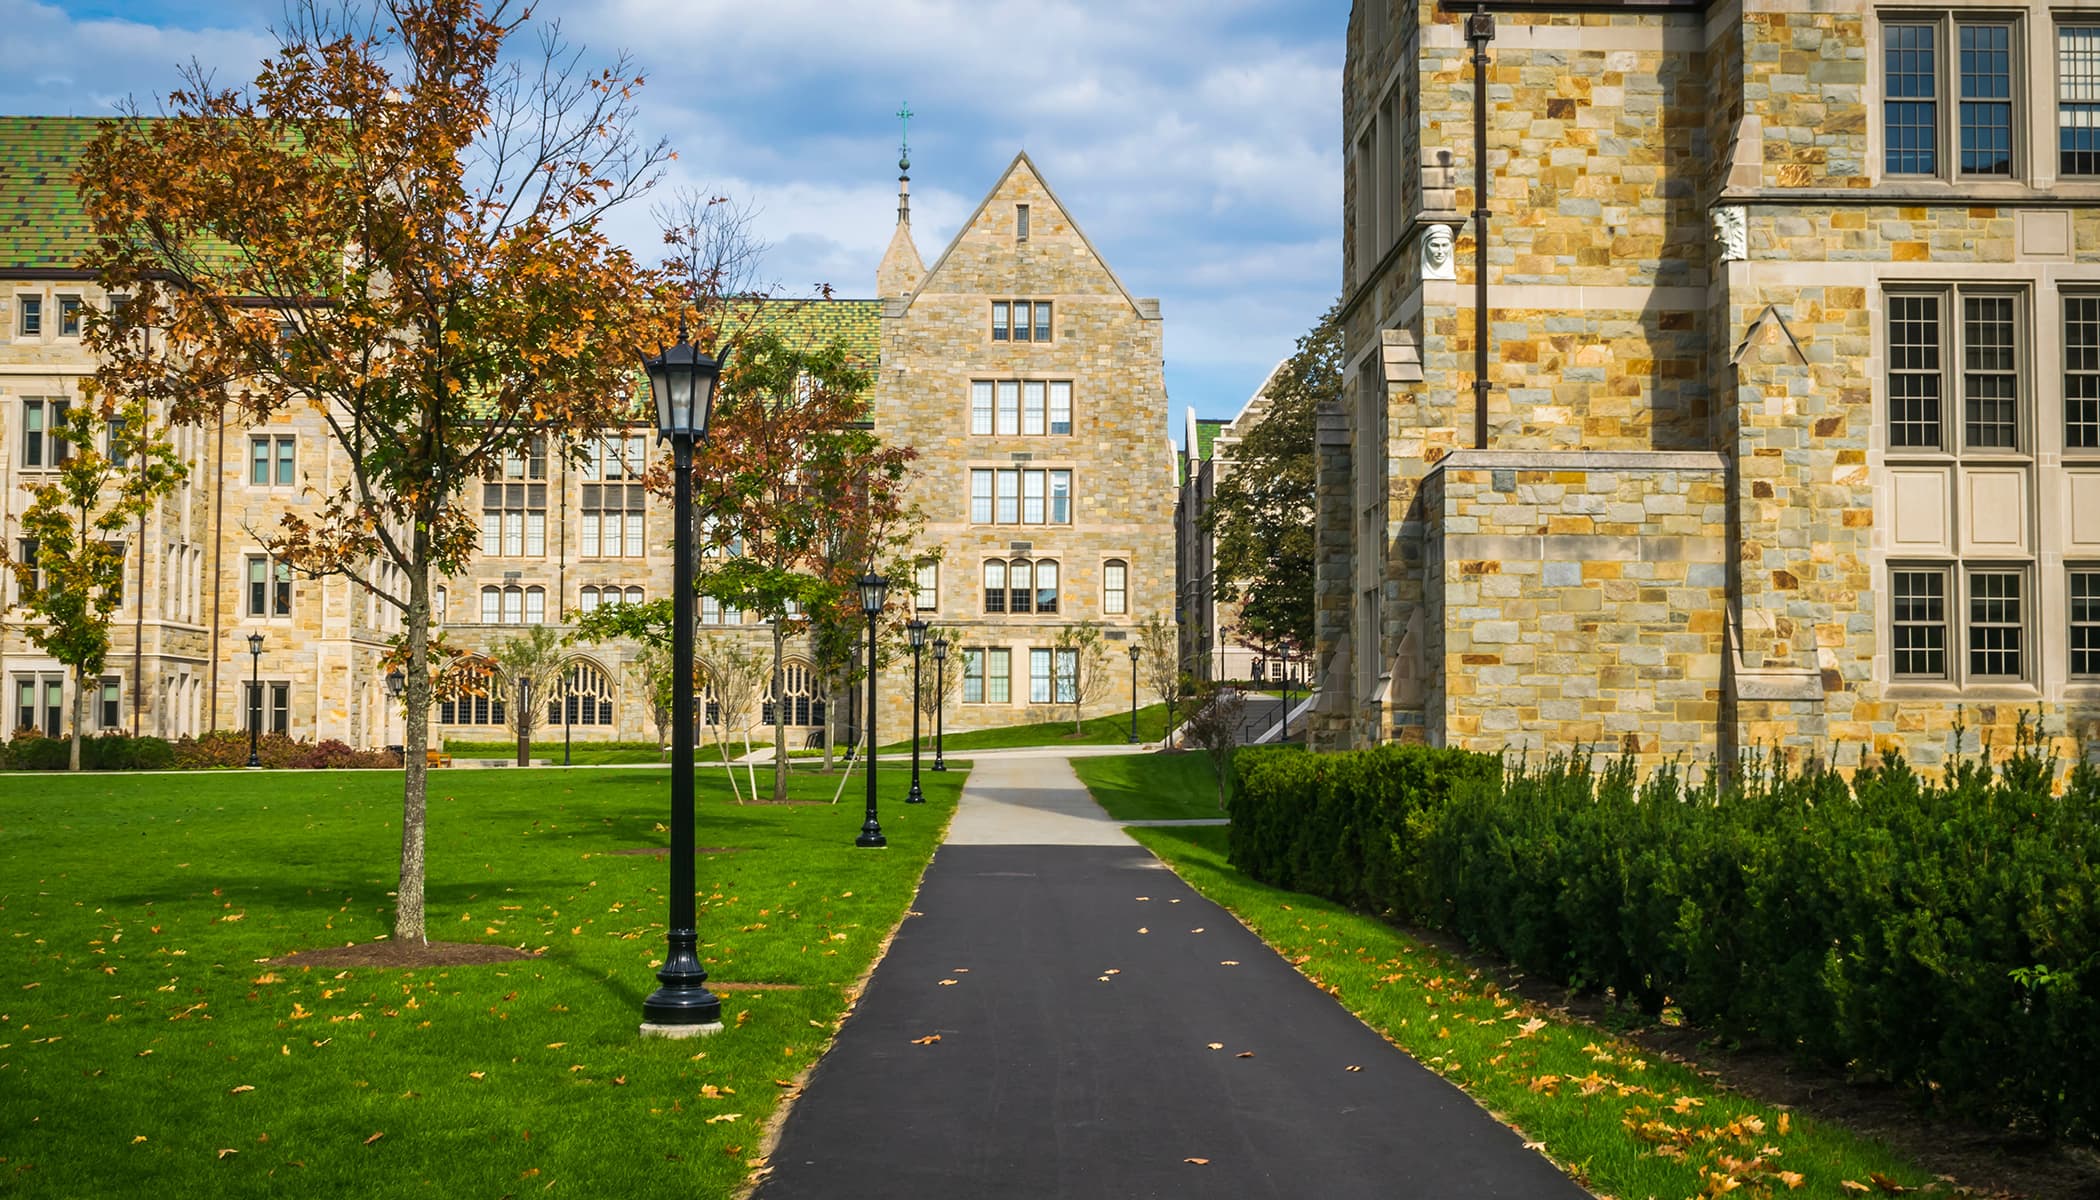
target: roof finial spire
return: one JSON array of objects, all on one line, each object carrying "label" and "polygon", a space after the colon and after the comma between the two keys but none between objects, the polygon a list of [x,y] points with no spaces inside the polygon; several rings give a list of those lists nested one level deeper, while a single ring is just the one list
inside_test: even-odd
[{"label": "roof finial spire", "polygon": [[899,168],[901,178],[907,179],[910,167],[908,141],[908,121],[913,115],[906,100],[896,114],[901,123]]}]

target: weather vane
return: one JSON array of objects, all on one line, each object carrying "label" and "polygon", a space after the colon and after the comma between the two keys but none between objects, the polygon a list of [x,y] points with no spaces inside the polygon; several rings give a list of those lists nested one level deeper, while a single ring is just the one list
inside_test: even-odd
[{"label": "weather vane", "polygon": [[909,172],[908,127],[909,119],[914,115],[909,108],[906,100],[895,115],[900,119],[902,131],[900,135],[900,171]]}]

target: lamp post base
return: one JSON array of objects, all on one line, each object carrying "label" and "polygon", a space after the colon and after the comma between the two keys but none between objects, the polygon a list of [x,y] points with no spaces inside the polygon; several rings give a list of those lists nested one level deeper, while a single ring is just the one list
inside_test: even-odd
[{"label": "lamp post base", "polygon": [[705,1036],[720,1032],[725,1026],[718,1020],[710,1023],[700,1024],[662,1024],[644,1021],[639,1027],[640,1035],[645,1038],[681,1039]]},{"label": "lamp post base", "polygon": [[886,838],[878,826],[870,821],[863,829],[855,841],[856,846],[863,848],[886,848],[887,844]]},{"label": "lamp post base", "polygon": [[908,804],[921,804],[925,803],[919,780],[915,777],[912,782],[910,789],[904,802]]},{"label": "lamp post base", "polygon": [[945,772],[947,769],[942,758],[936,757],[929,769],[934,772]]}]

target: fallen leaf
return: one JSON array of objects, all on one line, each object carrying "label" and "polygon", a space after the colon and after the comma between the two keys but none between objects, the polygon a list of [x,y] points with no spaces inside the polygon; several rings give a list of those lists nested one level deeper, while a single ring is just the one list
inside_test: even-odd
[{"label": "fallen leaf", "polygon": [[939,981],[938,986],[952,986],[958,984],[958,980],[950,978]]},{"label": "fallen leaf", "polygon": [[1869,1179],[1882,1193],[1895,1194],[1909,1193],[1915,1189],[1901,1185],[1892,1179],[1878,1172],[1871,1172]]},{"label": "fallen leaf", "polygon": [[1105,970],[1105,974],[1112,976],[1120,974],[1120,969],[1112,969]]},{"label": "fallen leaf", "polygon": [[1805,1183],[1805,1178],[1801,1173],[1789,1171],[1779,1171],[1776,1176],[1791,1190],[1799,1189]]},{"label": "fallen leaf", "polygon": [[1349,1065],[1344,1069],[1348,1072],[1361,1072],[1363,1068],[1359,1065]]},{"label": "fallen leaf", "polygon": [[1141,935],[1149,934],[1149,928],[1145,927],[1141,927],[1136,931]]},{"label": "fallen leaf", "polygon": [[136,1144],[143,1143],[149,1139],[145,1135],[137,1135],[132,1140],[132,1144]]},{"label": "fallen leaf", "polygon": [[1200,934],[1206,931],[1203,927],[1198,927],[1190,930],[1190,934]]},{"label": "fallen leaf", "polygon": [[240,1153],[237,1149],[229,1148],[222,1148],[217,1151],[216,1156],[220,1161],[229,1156]]},{"label": "fallen leaf", "polygon": [[546,1049],[557,1049],[565,1047],[567,1043],[565,1042],[557,1042],[546,1044]]},{"label": "fallen leaf", "polygon": [[1790,1133],[1790,1114],[1786,1112],[1781,1112],[1778,1117],[1777,1124],[1777,1130],[1779,1134],[1784,1135]]},{"label": "fallen leaf", "polygon": [[912,1044],[923,1045],[929,1045],[941,1041],[941,1035],[937,1034],[933,1034],[920,1038],[912,1039]]},{"label": "fallen leaf", "polygon": [[624,1075],[620,1076],[615,1076],[612,1081],[615,1086],[625,1086],[627,1081]]},{"label": "fallen leaf", "polygon": [[1151,900],[1149,896],[1140,896],[1135,898],[1136,901],[1143,902]]},{"label": "fallen leaf", "polygon": [[479,1081],[485,1078],[487,1072],[479,1071],[469,1072],[470,1078]]},{"label": "fallen leaf", "polygon": [[1223,1049],[1223,1044],[1221,1043],[1212,1042],[1207,1044],[1209,1049],[1214,1051]]},{"label": "fallen leaf", "polygon": [[1235,966],[1240,965],[1239,960],[1221,960],[1220,965],[1225,966]]},{"label": "fallen leaf", "polygon": [[741,1118],[741,1113],[724,1113],[709,1117],[706,1122],[710,1124],[729,1122],[737,1120]]},{"label": "fallen leaf", "polygon": [[1208,1165],[1210,1161],[1208,1158],[1198,1157],[1186,1157],[1183,1161],[1188,1164],[1201,1165]]},{"label": "fallen leaf", "polygon": [[1519,1027],[1519,1037],[1529,1037],[1545,1027],[1547,1023],[1543,1018],[1535,1017],[1522,1023]]},{"label": "fallen leaf", "polygon": [[248,1085],[244,1084],[233,1087],[228,1094],[239,1094],[256,1090],[253,1085]]},{"label": "fallen leaf", "polygon": [[1255,1056],[1253,1051],[1244,1051],[1239,1053],[1234,1057],[1241,1058],[1251,1058]]},{"label": "fallen leaf", "polygon": [[1850,1179],[1841,1181],[1840,1185],[1845,1191],[1853,1193],[1866,1194],[1873,1190],[1867,1185]]},{"label": "fallen leaf", "polygon": [[383,1131],[378,1131],[363,1141],[363,1145],[368,1146],[373,1144],[384,1136]]}]

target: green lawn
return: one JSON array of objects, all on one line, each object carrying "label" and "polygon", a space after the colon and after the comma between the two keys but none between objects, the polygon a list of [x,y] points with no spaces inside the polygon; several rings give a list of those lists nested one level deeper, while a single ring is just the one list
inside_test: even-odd
[{"label": "green lawn", "polygon": [[[571,765],[663,764],[668,762],[667,754],[652,741],[588,742],[578,740],[571,744]],[[456,757],[516,760],[516,741],[470,741],[447,739],[444,744],[446,752]],[[546,760],[550,765],[560,765],[563,755],[563,745],[558,729],[550,739],[543,733],[529,744],[530,758]],[[724,762],[724,749],[708,739],[695,747],[696,762]],[[738,739],[727,746],[727,759],[740,758],[746,751]],[[754,742],[753,749],[763,748],[763,744]]]},{"label": "green lawn", "polygon": [[1112,817],[1122,820],[1217,818],[1227,815],[1219,806],[1217,784],[1208,755],[1200,752],[1166,752],[1106,757],[1072,758],[1071,766],[1095,798]]},{"label": "green lawn", "polygon": [[1225,828],[1152,828],[1131,831],[1193,886],[1231,911],[1316,983],[1404,1050],[1466,1091],[1599,1195],[1635,1197],[1714,1195],[1740,1188],[1740,1195],[1834,1197],[1931,1185],[1932,1177],[1876,1143],[1722,1090],[1685,1067],[1660,1059],[1592,1024],[1507,996],[1468,964],[1379,921],[1319,899],[1258,884],[1228,865]]},{"label": "green lawn", "polygon": [[[786,1088],[826,1047],[859,979],[902,915],[963,782],[962,772],[925,776],[927,806],[902,806],[903,777],[886,770],[882,818],[891,849],[855,849],[863,812],[855,786],[839,806],[733,806],[719,772],[700,772],[699,846],[731,848],[699,858],[701,952],[717,982],[794,984],[790,990],[722,991],[727,1031],[698,1041],[641,1040],[636,1025],[664,947],[666,859],[614,851],[667,845],[668,785],[660,771],[435,772],[430,783],[428,918],[432,938],[544,948],[540,958],[503,965],[415,970],[305,968],[259,961],[291,951],[376,939],[389,929],[399,841],[399,772],[291,772],[0,779],[0,1193],[25,1196],[521,1196],[724,1197],[741,1188]],[[834,779],[802,777],[795,792],[829,800]]]},{"label": "green lawn", "polygon": [[[943,741],[944,754],[951,755],[967,750],[1043,746],[1091,745],[1128,743],[1131,726],[1130,712],[1126,709],[1118,713],[1089,718],[1082,722],[1083,733],[1075,736],[1070,719],[945,734]],[[1166,733],[1166,705],[1157,704],[1137,709],[1137,734],[1142,742],[1158,742]],[[932,754],[934,740],[930,721],[922,724],[922,754]],[[909,737],[901,741],[885,744],[883,753],[910,752]],[[1177,719],[1187,714],[1177,707]]]}]

